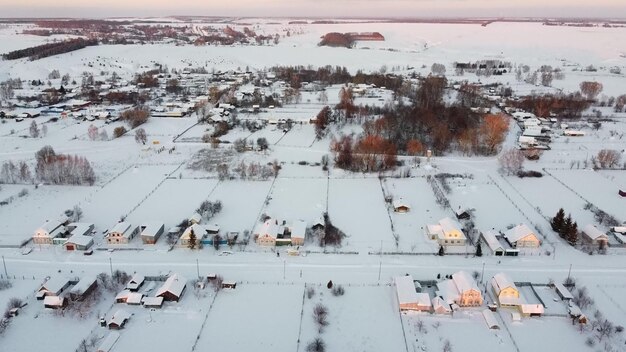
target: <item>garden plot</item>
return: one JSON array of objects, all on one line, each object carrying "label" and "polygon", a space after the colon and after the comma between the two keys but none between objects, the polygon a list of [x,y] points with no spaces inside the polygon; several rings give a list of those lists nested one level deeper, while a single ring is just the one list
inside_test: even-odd
[{"label": "garden plot", "polygon": [[0,244],[5,245],[12,245],[19,244],[23,241],[31,237],[35,229],[47,220],[55,220],[59,218],[65,210],[70,209],[75,205],[88,198],[90,194],[97,190],[95,187],[77,186],[48,186],[44,185],[36,188],[33,186],[20,186],[28,191],[28,194],[22,197],[14,196],[14,201],[8,205],[0,208]]},{"label": "garden plot", "polygon": [[[567,301],[564,301],[559,297],[554,288],[547,286],[533,285],[534,290],[541,300],[545,308],[545,314],[550,315],[564,315],[568,314],[568,308]],[[529,303],[538,303],[540,302],[526,301]],[[524,293],[524,297],[528,297],[528,295]]]},{"label": "garden plot", "polygon": [[576,326],[572,325],[571,320],[567,318],[557,317],[550,317],[532,318],[524,319],[520,322],[512,322],[510,314],[506,310],[502,310],[500,316],[506,325],[507,325],[512,337],[520,351],[550,351],[554,350],[565,351],[580,351],[584,350],[586,335],[579,332]]},{"label": "garden plot", "polygon": [[[212,134],[215,128],[211,125],[203,124],[198,124],[186,130],[184,128],[180,130],[177,134],[182,133],[177,140],[177,142],[202,142],[202,137],[206,134]],[[189,127],[193,124],[189,121],[186,122],[190,125],[186,127]]]},{"label": "garden plot", "polygon": [[291,352],[296,351],[303,293],[303,285],[253,285],[239,284],[235,290],[221,290],[214,302],[197,344],[197,351],[213,351],[217,352],[236,351],[258,351]]},{"label": "garden plot", "polygon": [[263,212],[269,216],[281,220],[285,220],[289,223],[299,219],[307,222],[310,226],[311,222],[321,217],[326,210],[327,182],[329,181],[325,178],[313,179],[301,178],[303,179],[285,178],[279,177],[274,184],[270,196],[269,204],[264,208]]},{"label": "garden plot", "polygon": [[532,204],[539,208],[543,215],[549,217],[553,217],[561,207],[567,213],[571,213],[574,220],[582,227],[588,224],[594,224],[593,214],[589,211],[584,209],[585,202],[579,197],[549,175],[545,175],[541,178],[525,178],[509,177],[507,179],[513,186],[520,193]]},{"label": "garden plot", "polygon": [[402,250],[406,250],[422,252],[433,252],[437,250],[439,246],[433,241],[428,238],[425,233],[425,229],[428,224],[435,224],[444,217],[451,216],[450,210],[443,209],[437,204],[431,188],[425,178],[398,179],[388,178],[383,181],[385,188],[386,195],[391,197],[395,200],[402,198],[410,207],[409,213],[395,213],[390,204],[389,210],[394,227],[394,231],[399,235],[399,242]]},{"label": "garden plot", "polygon": [[345,233],[348,237],[343,240],[343,247],[372,250],[380,250],[381,240],[383,244],[383,250],[395,250],[396,246],[379,180],[375,178],[368,178],[364,179],[331,179],[329,187],[329,215],[333,224]]},{"label": "garden plot", "polygon": [[[139,127],[145,130],[149,141],[157,140],[162,143],[171,141],[172,137],[176,136],[195,124],[198,121],[194,118],[190,118],[186,117],[182,118],[164,118],[152,117],[145,123]],[[204,125],[205,129],[208,125]],[[134,134],[134,130],[130,132]]]},{"label": "garden plot", "polygon": [[119,309],[123,309],[133,315],[120,333],[120,337],[112,351],[191,351],[210,307],[214,294],[210,288],[198,291],[200,295],[196,295],[193,288],[187,287],[180,302],[164,302],[163,308],[153,310],[138,306],[131,306],[124,304],[115,304],[106,316],[109,317]]},{"label": "garden plot", "polygon": [[[39,288],[41,283],[39,280],[25,279],[13,279],[9,280],[11,287],[7,289],[0,289],[0,313],[3,313],[8,303],[11,298],[18,298],[23,301],[27,301],[27,297],[32,296],[35,291]],[[4,274],[3,277],[4,280]]]},{"label": "garden plot", "polygon": [[461,183],[455,183],[452,187],[452,192],[447,196],[452,206],[465,208],[474,209],[473,219],[479,231],[484,231],[492,229],[499,231],[504,231],[509,226],[528,222],[520,212],[502,193],[495,184],[468,179]]},{"label": "garden plot", "polygon": [[[461,310],[454,317],[409,313],[402,316],[407,342],[410,351],[442,351],[447,341],[452,345],[451,351],[466,351],[468,346],[476,347],[480,346],[480,351],[493,352],[514,352],[515,349],[508,334],[502,330],[490,330],[480,310]],[[498,319],[499,325],[503,323]]]},{"label": "garden plot", "polygon": [[111,227],[123,216],[127,215],[136,206],[147,198],[150,194],[170,173],[176,169],[177,165],[161,165],[157,166],[147,165],[138,165],[127,170],[92,196],[80,203],[84,213],[84,221],[93,222],[97,228],[104,230]]},{"label": "garden plot", "polygon": [[307,148],[313,144],[316,138],[315,135],[315,126],[304,122],[304,124],[298,124],[294,125],[292,129],[283,137],[277,145],[281,146],[292,147],[296,147]]},{"label": "garden plot", "polygon": [[[626,313],[626,305],[623,301],[623,299],[626,295],[626,286],[618,284],[612,285],[591,285],[587,286],[591,296],[595,302],[595,306],[605,317],[618,325],[623,325],[624,320],[624,316]],[[588,310],[592,313],[595,308],[593,307]]]},{"label": "garden plot", "polygon": [[606,212],[620,219],[626,219],[626,205],[623,197],[620,197],[618,193],[620,187],[625,187],[617,182],[612,181],[604,177],[600,174],[592,170],[548,170],[552,175],[580,194],[584,198]]},{"label": "garden plot", "polygon": [[221,201],[224,210],[211,219],[211,223],[216,223],[220,225],[222,233],[233,231],[242,232],[246,230],[252,231],[256,224],[264,204],[272,183],[271,181],[226,181],[219,184],[209,198],[210,201]]},{"label": "garden plot", "polygon": [[[326,343],[327,350],[334,351],[358,352],[369,351],[404,351],[405,347],[400,318],[396,307],[393,303],[395,299],[395,289],[390,286],[373,286],[369,287],[343,286],[345,294],[341,296],[335,296],[324,286],[308,286],[308,290],[312,288],[316,291],[311,298],[305,298],[303,312],[299,351],[306,351],[307,344],[318,336]],[[313,317],[314,307],[319,304],[325,306],[328,312],[327,319],[329,324],[323,330],[321,335],[318,331],[318,326]]]},{"label": "garden plot", "polygon": [[[167,180],[136,209],[128,216],[127,220],[133,224],[152,223],[156,222],[165,223],[166,229],[179,224],[181,220],[188,219],[199,206],[201,202],[207,199],[210,193],[219,181],[215,179],[172,179],[167,179]],[[232,212],[236,209],[230,209]]]}]

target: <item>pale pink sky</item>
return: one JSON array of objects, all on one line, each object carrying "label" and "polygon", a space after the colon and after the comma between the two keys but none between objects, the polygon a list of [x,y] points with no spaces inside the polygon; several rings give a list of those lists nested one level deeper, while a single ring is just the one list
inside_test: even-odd
[{"label": "pale pink sky", "polygon": [[537,17],[603,17],[622,18],[626,17],[626,0],[441,0],[209,0],[26,0],[0,0],[0,17],[63,17],[150,16],[183,15],[214,16],[271,16],[372,17],[391,16],[414,17],[440,16],[451,17],[459,16],[476,17],[482,16]]}]

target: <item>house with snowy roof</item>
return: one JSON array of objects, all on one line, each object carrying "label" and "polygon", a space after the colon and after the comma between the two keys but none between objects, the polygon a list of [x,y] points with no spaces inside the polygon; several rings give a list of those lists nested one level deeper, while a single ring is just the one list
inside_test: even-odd
[{"label": "house with snowy roof", "polygon": [[68,279],[60,276],[55,276],[48,279],[39,289],[36,295],[37,300],[41,300],[48,296],[59,296],[66,288],[70,286],[70,283]]},{"label": "house with snowy roof", "polygon": [[110,230],[106,236],[107,242],[109,244],[128,244],[137,233],[139,228],[133,228],[131,224],[127,222],[119,222]]},{"label": "house with snowy roof", "polygon": [[186,279],[178,274],[171,274],[168,278],[164,283],[157,291],[155,295],[157,297],[162,297],[166,301],[179,301],[186,287],[187,281]]},{"label": "house with snowy roof", "polygon": [[185,230],[179,239],[179,245],[186,247],[190,245],[192,239],[191,236],[192,233],[196,236],[196,246],[209,235],[206,228],[199,224],[195,223],[186,228]]},{"label": "house with snowy roof", "polygon": [[447,303],[442,297],[438,296],[434,297],[431,302],[432,304],[433,313],[436,314],[450,314],[452,313],[452,309],[450,308],[450,304]]},{"label": "house with snowy roof", "polygon": [[[416,311],[425,310],[425,302],[421,301],[416,290],[415,285],[413,279],[411,275],[395,277],[394,280],[399,307],[400,311]],[[430,300],[428,300],[427,305],[428,305],[427,310],[431,309],[430,308]]]},{"label": "house with snowy roof", "polygon": [[438,224],[431,225],[427,225],[427,234],[431,240],[436,240],[441,246],[464,246],[466,242],[466,237],[461,229],[460,223],[448,217],[439,220]]},{"label": "house with snowy roof", "polygon": [[516,306],[520,304],[520,296],[519,291],[514,282],[504,273],[498,273],[492,278],[490,282],[492,290],[500,305],[503,306]]},{"label": "house with snowy roof", "polygon": [[278,224],[278,220],[270,218],[256,228],[254,235],[256,239],[257,244],[261,246],[276,246],[277,238],[284,233],[284,226]]},{"label": "house with snowy roof", "polygon": [[122,329],[129,320],[131,316],[131,314],[126,311],[122,309],[118,309],[109,320],[107,324],[109,329],[113,329],[117,330]]},{"label": "house with snowy roof", "polygon": [[47,220],[46,222],[36,229],[32,238],[34,244],[53,244],[53,240],[58,237],[59,237],[64,233],[65,229],[62,223],[58,221],[54,220]]},{"label": "house with snowy roof", "polygon": [[70,289],[69,294],[69,298],[74,301],[81,301],[85,299],[90,293],[94,291],[97,286],[97,280],[95,276],[87,276],[80,279],[76,285]]},{"label": "house with snowy roof", "polygon": [[295,220],[289,227],[289,234],[291,242],[291,245],[299,246],[304,244],[305,239],[306,235],[307,223],[302,220]]},{"label": "house with snowy roof", "polygon": [[394,212],[401,213],[405,213],[409,212],[411,207],[410,206],[408,202],[406,202],[403,198],[393,199],[393,206]]},{"label": "house with snowy roof", "polygon": [[126,285],[126,289],[130,291],[138,291],[138,289],[142,286],[145,281],[145,277],[141,274],[135,273]]},{"label": "house with snowy roof", "polygon": [[436,284],[438,289],[437,294],[443,298],[448,304],[456,304],[461,307],[481,306],[483,302],[482,294],[475,281],[466,271],[460,271],[453,274],[451,279],[442,281]]},{"label": "house with snowy roof", "polygon": [[541,242],[535,232],[528,227],[528,226],[524,224],[520,224],[504,232],[503,235],[506,240],[512,247],[517,248],[538,248]]},{"label": "house with snowy roof", "polygon": [[582,230],[582,237],[583,241],[594,246],[601,248],[605,248],[608,244],[608,238],[607,234],[599,230],[598,228],[591,224],[587,224]]},{"label": "house with snowy roof", "polygon": [[163,233],[164,231],[164,223],[149,223],[140,226],[141,235],[142,242],[145,244],[155,244]]}]

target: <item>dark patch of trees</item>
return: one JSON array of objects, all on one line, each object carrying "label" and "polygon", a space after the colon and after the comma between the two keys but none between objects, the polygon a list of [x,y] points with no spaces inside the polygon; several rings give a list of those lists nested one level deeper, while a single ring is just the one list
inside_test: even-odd
[{"label": "dark patch of trees", "polygon": [[149,117],[149,113],[147,109],[141,108],[135,108],[137,109],[127,110],[120,114],[120,120],[125,121],[133,129],[141,125],[147,121]]},{"label": "dark patch of trees", "polygon": [[16,50],[2,55],[5,60],[14,60],[28,57],[32,61],[47,57],[66,53],[84,48],[88,46],[93,46],[98,45],[98,41],[94,39],[88,39],[79,38],[75,39],[72,39],[65,41],[40,45],[23,49]]},{"label": "dark patch of trees", "polygon": [[38,179],[45,182],[57,185],[93,185],[95,182],[95,174],[89,162],[86,158],[73,155],[60,154],[56,154],[51,146],[45,146],[35,154],[36,162],[35,172]]},{"label": "dark patch of trees", "polygon": [[511,102],[513,106],[531,112],[540,117],[550,117],[550,114],[553,113],[562,118],[576,118],[581,116],[582,112],[591,106],[592,100],[586,99],[579,93],[571,93],[573,94],[561,95],[544,95],[540,96],[536,95],[526,97],[516,102]]}]

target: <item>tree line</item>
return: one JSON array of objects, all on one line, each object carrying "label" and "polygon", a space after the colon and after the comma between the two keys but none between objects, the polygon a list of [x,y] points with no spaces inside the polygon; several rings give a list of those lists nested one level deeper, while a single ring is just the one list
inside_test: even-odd
[{"label": "tree line", "polygon": [[64,41],[46,44],[12,51],[1,56],[6,60],[14,60],[28,57],[32,61],[47,57],[66,53],[84,48],[88,46],[93,46],[98,45],[98,41],[94,39],[89,39],[77,38]]}]

